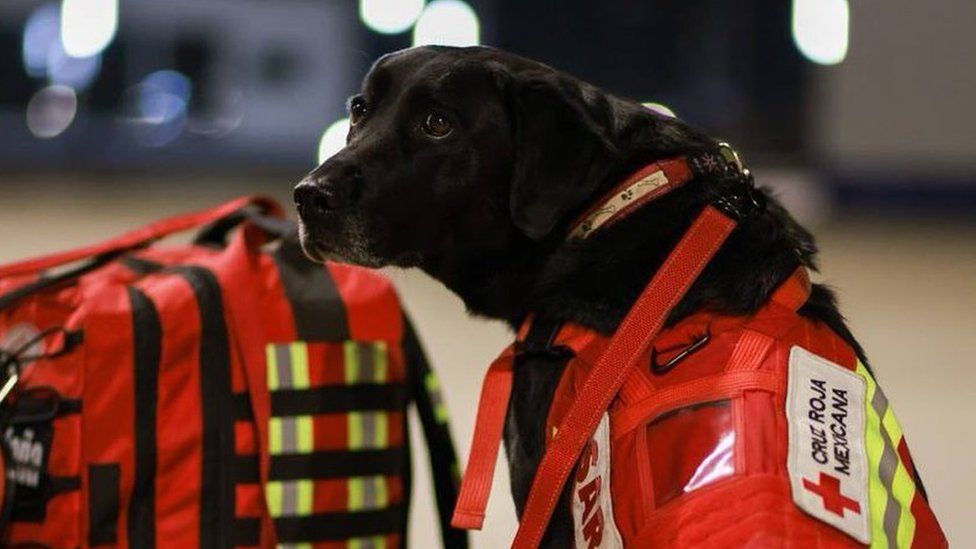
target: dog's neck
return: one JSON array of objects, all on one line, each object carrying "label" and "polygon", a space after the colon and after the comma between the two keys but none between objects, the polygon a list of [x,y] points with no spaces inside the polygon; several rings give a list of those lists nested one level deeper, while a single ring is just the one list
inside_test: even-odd
[{"label": "dog's neck", "polygon": [[[516,238],[510,249],[492,251],[478,250],[462,256],[452,254],[449,260],[427,262],[423,268],[461,297],[471,313],[504,320],[516,328],[529,313],[575,322],[603,333],[612,333],[632,304],[703,206],[716,194],[742,182],[713,178],[693,180],[680,188],[645,205],[619,221],[584,240],[566,240],[565,230],[539,243]],[[814,250],[808,234],[771,198],[766,209],[744,219],[668,320],[670,324],[697,310],[707,309],[722,314],[748,314],[760,308],[775,288],[800,264],[810,265]],[[602,185],[598,197],[621,181],[615,177]]]}]

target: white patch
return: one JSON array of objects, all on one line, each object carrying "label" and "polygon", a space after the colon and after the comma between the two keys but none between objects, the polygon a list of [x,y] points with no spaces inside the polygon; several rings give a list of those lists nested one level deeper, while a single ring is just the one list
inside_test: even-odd
[{"label": "white patch", "polygon": [[579,549],[607,549],[623,547],[622,539],[614,520],[610,482],[611,476],[610,434],[609,415],[605,412],[591,440],[584,449],[575,475],[572,480],[572,509],[575,531],[575,546]]},{"label": "white patch", "polygon": [[798,346],[793,346],[789,360],[789,378],[786,407],[789,429],[788,468],[793,499],[797,506],[814,517],[833,526],[865,544],[870,544],[868,485],[868,468],[865,440],[866,383],[859,375],[841,366],[828,361]]}]

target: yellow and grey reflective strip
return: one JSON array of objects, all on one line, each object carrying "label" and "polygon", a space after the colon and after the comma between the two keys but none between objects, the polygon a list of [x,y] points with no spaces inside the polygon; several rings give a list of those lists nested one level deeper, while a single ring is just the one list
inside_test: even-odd
[{"label": "yellow and grey reflective strip", "polygon": [[348,479],[348,496],[347,507],[349,511],[357,511],[372,510],[384,508],[389,505],[389,495],[387,489],[386,478],[383,476],[370,476],[366,477],[352,477]]},{"label": "yellow and grey reflective strip", "polygon": [[440,387],[439,379],[432,371],[428,371],[424,379],[424,383],[430,399],[434,413],[435,420],[440,424],[446,424],[448,420],[448,416],[446,407],[444,403]]},{"label": "yellow and grey reflective strip", "polygon": [[313,427],[313,417],[307,416],[275,417],[269,418],[269,451],[270,455],[291,454],[303,454],[312,453],[314,444]]},{"label": "yellow and grey reflective strip", "polygon": [[265,490],[269,514],[273,517],[307,516],[313,513],[313,482],[310,478],[290,481],[268,481]]},{"label": "yellow and grey reflective strip", "polygon": [[370,383],[383,383],[388,381],[389,371],[386,342],[381,341],[375,342],[368,342],[346,341],[343,345],[343,350],[345,370],[345,380],[347,384]]},{"label": "yellow and grey reflective strip", "polygon": [[371,537],[351,538],[347,544],[348,549],[386,549],[386,538],[382,536],[375,536]]},{"label": "yellow and grey reflective strip", "polygon": [[867,383],[866,408],[866,443],[869,466],[869,500],[872,535],[872,548],[909,548],[914,537],[915,519],[911,512],[911,504],[914,498],[916,487],[907,469],[896,451],[902,439],[902,431],[883,392],[865,366],[858,360],[856,371]]},{"label": "yellow and grey reflective strip", "polygon": [[268,389],[272,391],[282,389],[307,389],[309,385],[308,349],[305,342],[295,342],[284,344],[266,344],[267,378]]},{"label": "yellow and grey reflective strip", "polygon": [[347,413],[349,450],[380,449],[389,447],[388,420],[388,414],[384,411],[360,411]]}]

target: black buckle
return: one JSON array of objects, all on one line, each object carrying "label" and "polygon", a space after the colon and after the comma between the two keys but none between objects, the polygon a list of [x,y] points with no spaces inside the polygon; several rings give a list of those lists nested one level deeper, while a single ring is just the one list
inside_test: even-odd
[{"label": "black buckle", "polygon": [[712,205],[734,220],[740,221],[750,215],[763,210],[765,206],[765,198],[761,192],[755,188],[751,171],[745,166],[737,152],[731,145],[722,141],[718,146],[719,153],[725,161],[728,175],[739,180],[741,184],[735,190],[727,190],[712,197],[711,201]]},{"label": "black buckle", "polygon": [[740,221],[751,215],[764,209],[765,205],[765,200],[761,193],[750,184],[747,188],[734,191],[729,191],[712,197],[711,204],[727,216],[736,221]]}]

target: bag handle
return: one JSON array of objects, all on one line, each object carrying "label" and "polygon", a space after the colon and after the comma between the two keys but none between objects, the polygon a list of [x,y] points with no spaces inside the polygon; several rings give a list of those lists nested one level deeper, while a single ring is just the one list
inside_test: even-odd
[{"label": "bag handle", "polygon": [[211,223],[249,207],[257,207],[265,213],[279,218],[283,215],[280,206],[273,200],[267,197],[249,196],[236,199],[212,208],[174,216],[154,222],[111,239],[88,246],[13,263],[0,267],[0,277],[25,275],[90,258],[116,254],[146,246],[167,236]]}]

